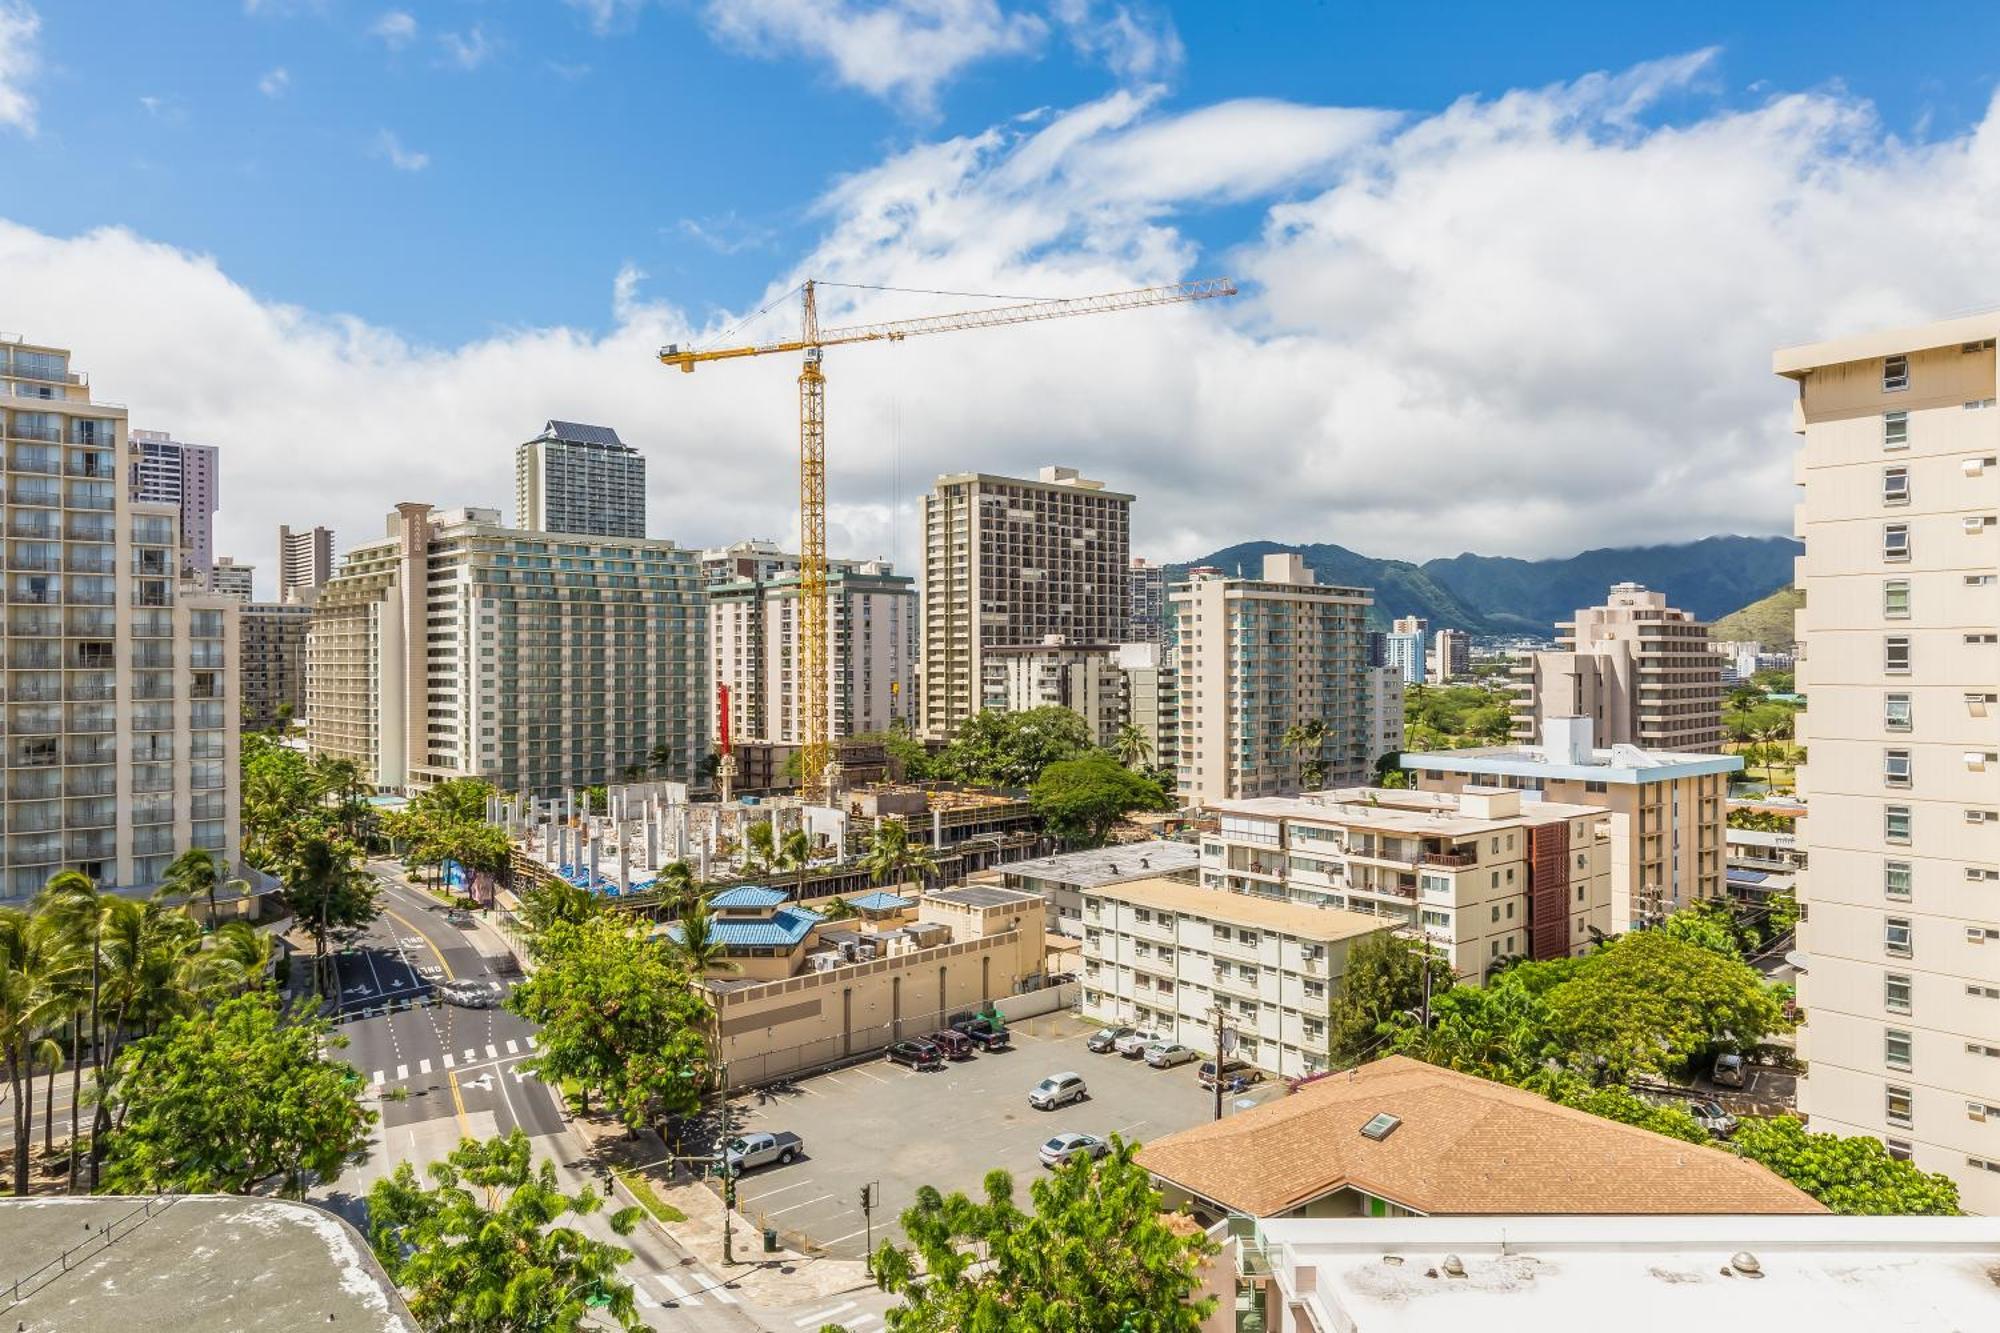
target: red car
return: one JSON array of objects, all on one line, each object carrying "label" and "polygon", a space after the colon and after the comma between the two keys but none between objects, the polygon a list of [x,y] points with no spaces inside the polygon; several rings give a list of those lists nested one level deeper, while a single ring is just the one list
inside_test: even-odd
[{"label": "red car", "polygon": [[924,1039],[937,1048],[946,1059],[957,1060],[970,1058],[974,1055],[975,1047],[973,1041],[963,1033],[950,1029],[944,1029],[927,1035]]}]

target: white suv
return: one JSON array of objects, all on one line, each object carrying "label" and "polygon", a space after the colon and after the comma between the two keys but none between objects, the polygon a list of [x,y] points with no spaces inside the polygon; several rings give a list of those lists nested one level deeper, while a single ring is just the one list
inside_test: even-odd
[{"label": "white suv", "polygon": [[1030,1105],[1036,1109],[1051,1110],[1071,1102],[1079,1100],[1088,1094],[1082,1075],[1072,1072],[1063,1072],[1046,1077],[1030,1091],[1028,1098]]}]

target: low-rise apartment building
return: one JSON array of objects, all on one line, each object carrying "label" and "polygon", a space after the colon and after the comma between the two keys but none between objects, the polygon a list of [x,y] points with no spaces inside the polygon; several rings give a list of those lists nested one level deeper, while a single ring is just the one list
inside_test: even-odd
[{"label": "low-rise apartment building", "polygon": [[1113,845],[1004,864],[998,873],[1008,887],[1041,894],[1048,903],[1050,929],[1079,939],[1083,936],[1082,894],[1093,888],[1136,880],[1165,877],[1195,883],[1199,858],[1198,848],[1192,843],[1155,839],[1143,842]]},{"label": "low-rise apartment building", "polygon": [[1655,924],[1696,901],[1718,899],[1725,893],[1725,807],[1729,777],[1743,768],[1740,757],[1729,755],[1646,751],[1628,746],[1594,748],[1589,720],[1560,718],[1548,722],[1545,743],[1404,754],[1401,762],[1421,790],[1455,792],[1496,789],[1520,791],[1526,798],[1608,807],[1611,827],[1611,934]]},{"label": "low-rise apartment building", "polygon": [[1083,890],[1083,1016],[1108,1024],[1129,1024],[1212,1054],[1217,1011],[1237,1038],[1236,1056],[1278,1076],[1305,1076],[1329,1068],[1329,999],[1345,973],[1348,949],[1355,939],[1394,927],[1382,918],[1219,891],[1161,878],[1103,884]]},{"label": "low-rise apartment building", "polygon": [[1202,836],[1201,882],[1211,888],[1368,915],[1427,941],[1462,979],[1478,985],[1495,964],[1520,958],[1545,959],[1580,953],[1609,928],[1612,896],[1610,810],[1600,805],[1525,800],[1514,791],[1450,793],[1356,788],[1298,797],[1216,803],[1218,829]]}]

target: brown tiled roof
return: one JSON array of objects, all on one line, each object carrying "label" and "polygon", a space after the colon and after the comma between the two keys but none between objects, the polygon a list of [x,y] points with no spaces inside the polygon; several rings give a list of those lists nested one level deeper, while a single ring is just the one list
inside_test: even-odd
[{"label": "brown tiled roof", "polygon": [[[1535,1094],[1397,1055],[1310,1084],[1291,1096],[1146,1144],[1136,1158],[1152,1174],[1216,1204],[1255,1216],[1278,1216],[1347,1185],[1427,1215],[1513,1214],[1671,1214],[1822,1213],[1825,1206],[1758,1164],[1718,1148],[1690,1144],[1553,1103]],[[1361,1127],[1381,1112],[1402,1122],[1380,1142],[1361,1135]]]}]

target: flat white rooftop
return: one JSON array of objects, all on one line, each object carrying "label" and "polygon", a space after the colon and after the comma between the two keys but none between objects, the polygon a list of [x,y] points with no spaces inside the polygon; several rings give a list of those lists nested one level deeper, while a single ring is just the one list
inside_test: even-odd
[{"label": "flat white rooftop", "polygon": [[1591,781],[1630,785],[1667,781],[1680,777],[1739,772],[1743,767],[1741,756],[1684,752],[1649,751],[1626,745],[1592,750],[1589,764],[1571,762],[1540,745],[1471,748],[1463,750],[1403,753],[1399,765],[1404,769],[1534,778]]},{"label": "flat white rooftop", "polygon": [[[1273,1329],[1339,1329],[1362,1333],[1443,1333],[1610,1328],[1626,1333],[1722,1328],[1801,1329],[1819,1333],[1880,1333],[1891,1329],[1968,1330],[2000,1328],[2000,1219],[1974,1217],[1712,1216],[1696,1217],[1491,1217],[1264,1221],[1258,1226],[1286,1314]],[[1454,1256],[1464,1276],[1452,1276],[1448,1256]]]}]

